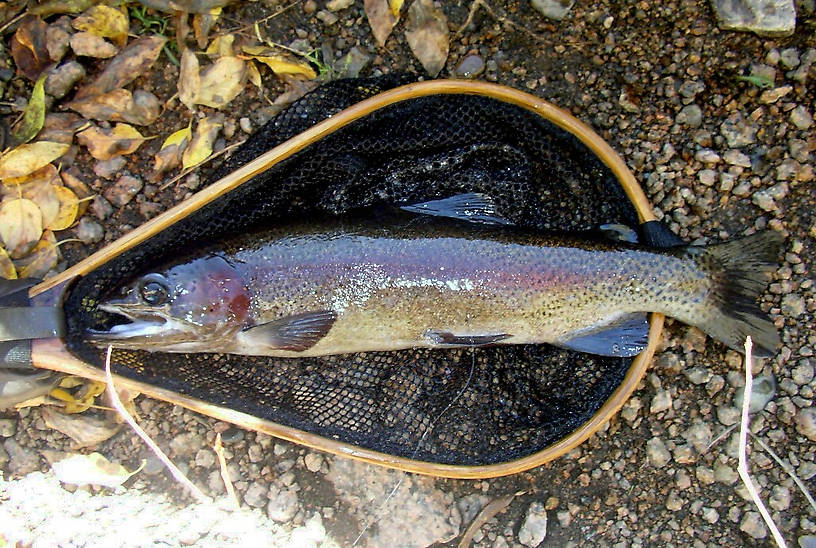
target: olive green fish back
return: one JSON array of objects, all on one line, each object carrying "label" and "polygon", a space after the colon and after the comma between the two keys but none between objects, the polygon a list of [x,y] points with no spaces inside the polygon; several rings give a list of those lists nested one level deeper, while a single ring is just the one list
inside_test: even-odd
[{"label": "olive green fish back", "polygon": [[[188,248],[284,219],[335,214],[367,206],[421,201],[468,192],[483,192],[495,198],[499,211],[519,225],[554,231],[586,230],[608,222],[637,226],[637,215],[611,171],[575,137],[527,110],[490,98],[465,95],[440,95],[413,99],[385,107],[315,143],[82,278],[69,291],[65,304],[69,349],[87,362],[102,367],[102,353],[82,338],[86,328],[105,328],[110,318],[95,307],[109,292],[138,270]],[[115,350],[112,367],[118,374],[324,437],[397,456],[439,464],[486,465],[511,461],[540,451],[582,425],[604,404],[623,378],[632,360],[579,354],[544,345],[438,350],[411,350],[293,359],[206,354],[176,354]],[[377,79],[339,81],[324,85],[277,116],[251,138],[212,175],[210,183],[316,123],[357,102],[405,82],[397,76]]]}]

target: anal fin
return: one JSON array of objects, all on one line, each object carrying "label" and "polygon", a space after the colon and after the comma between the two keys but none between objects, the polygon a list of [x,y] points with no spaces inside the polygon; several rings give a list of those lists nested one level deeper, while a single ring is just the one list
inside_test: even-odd
[{"label": "anal fin", "polygon": [[307,350],[313,346],[328,333],[337,318],[335,311],[325,310],[292,315],[245,329],[241,334],[242,343],[252,346],[257,346],[296,352]]},{"label": "anal fin", "polygon": [[649,329],[648,319],[646,313],[636,313],[622,316],[610,323],[602,325],[590,331],[583,331],[571,338],[553,344],[575,351],[614,357],[629,357],[637,355],[645,349],[648,341]]},{"label": "anal fin", "polygon": [[405,205],[399,208],[409,212],[445,217],[477,223],[486,224],[513,225],[512,221],[505,218],[498,212],[494,201],[489,195],[481,193],[464,193],[441,199],[414,204]]},{"label": "anal fin", "polygon": [[432,342],[440,346],[483,346],[497,343],[510,337],[513,335],[507,334],[466,335],[456,335],[450,332],[447,332],[428,329],[423,335]]}]

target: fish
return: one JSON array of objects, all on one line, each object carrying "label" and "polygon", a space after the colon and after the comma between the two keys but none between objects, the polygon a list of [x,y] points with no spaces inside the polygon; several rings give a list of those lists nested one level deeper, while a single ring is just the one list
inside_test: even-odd
[{"label": "fish", "polygon": [[233,236],[145,268],[102,299],[97,308],[110,319],[105,325],[88,328],[87,337],[95,346],[166,352],[200,352],[283,357],[301,357],[414,348],[436,348],[510,344],[549,344],[598,355],[628,357],[645,349],[648,337],[647,313],[660,313],[698,328],[732,349],[742,351],[746,336],[752,336],[755,357],[772,357],[780,344],[777,328],[756,303],[776,270],[783,237],[770,229],[724,243],[657,248],[624,240],[619,227],[610,229],[616,238],[595,231],[585,234],[547,234],[516,226],[496,212],[491,200],[483,195],[467,194],[403,207],[390,213],[329,217],[315,221],[300,220]]}]

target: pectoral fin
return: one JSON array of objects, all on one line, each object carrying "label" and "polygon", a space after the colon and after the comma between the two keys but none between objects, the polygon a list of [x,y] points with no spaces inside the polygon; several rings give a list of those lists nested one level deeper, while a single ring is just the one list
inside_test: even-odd
[{"label": "pectoral fin", "polygon": [[450,332],[446,332],[435,330],[427,330],[424,334],[427,339],[439,346],[483,346],[497,343],[512,336],[513,335],[507,334],[465,335],[456,335]]},{"label": "pectoral fin", "polygon": [[512,221],[505,218],[499,213],[493,200],[490,196],[482,193],[465,193],[442,199],[407,205],[399,208],[405,211],[435,216],[447,217],[477,223],[486,224],[513,225]]},{"label": "pectoral fin", "polygon": [[574,337],[554,344],[558,346],[576,351],[614,357],[629,357],[637,355],[646,348],[649,334],[649,326],[646,314],[639,313],[623,316],[611,323],[600,326],[596,329],[588,332],[584,331]]},{"label": "pectoral fin", "polygon": [[337,316],[334,311],[326,310],[298,314],[289,316],[248,328],[241,333],[241,340],[243,344],[297,352],[307,350],[313,346],[328,333],[335,321]]}]

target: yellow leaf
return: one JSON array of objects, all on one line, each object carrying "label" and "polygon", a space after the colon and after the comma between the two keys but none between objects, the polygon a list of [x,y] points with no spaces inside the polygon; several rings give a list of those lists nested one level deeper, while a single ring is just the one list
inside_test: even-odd
[{"label": "yellow leaf", "polygon": [[45,118],[45,103],[44,82],[47,74],[43,73],[38,79],[35,84],[29,101],[24,112],[23,119],[12,134],[15,143],[24,143],[30,141],[39,133],[43,126]]},{"label": "yellow leaf", "polygon": [[72,25],[75,29],[86,32],[105,38],[110,38],[116,41],[122,46],[126,40],[129,28],[129,24],[128,17],[121,11],[109,6],[103,5],[96,5],[86,11],[72,22]]},{"label": "yellow leaf", "polygon": [[234,55],[233,47],[235,36],[231,33],[226,35],[218,36],[214,38],[204,53],[209,56],[229,57]]},{"label": "yellow leaf", "polygon": [[223,108],[243,91],[246,74],[246,65],[244,61],[236,57],[221,57],[212,64],[204,69],[200,75],[200,88],[195,103],[218,109]]},{"label": "yellow leaf", "polygon": [[311,79],[316,78],[316,74],[309,64],[288,60],[281,56],[268,54],[266,55],[260,55],[254,54],[246,50],[255,50],[258,48],[252,47],[248,48],[246,46],[243,50],[256,60],[265,64],[274,72],[278,75],[301,75]]},{"label": "yellow leaf", "polygon": [[43,229],[42,224],[42,214],[39,208],[33,201],[21,198],[4,202],[0,207],[0,236],[6,249],[12,258],[19,258],[25,255],[36,243],[40,238]]},{"label": "yellow leaf", "polygon": [[400,12],[402,7],[404,3],[404,0],[390,0],[388,1],[390,12],[394,18],[399,19]]},{"label": "yellow leaf", "polygon": [[130,472],[121,465],[110,462],[101,454],[95,452],[90,454],[76,454],[53,464],[52,468],[57,478],[63,483],[78,485],[92,484],[112,488],[118,487],[141,469]]},{"label": "yellow leaf", "polygon": [[25,185],[22,189],[21,197],[33,201],[41,211],[43,228],[57,215],[59,208],[59,202],[53,188],[57,186],[47,181],[39,181]]},{"label": "yellow leaf", "polygon": [[263,85],[261,76],[256,64],[252,59],[247,62],[247,72],[249,81],[259,88],[260,91],[263,92]]},{"label": "yellow leaf", "polygon": [[8,254],[4,248],[0,246],[0,278],[11,279],[17,279],[17,275],[15,267]]},{"label": "yellow leaf", "polygon": [[31,277],[43,279],[47,273],[55,267],[59,258],[56,244],[44,239],[39,241],[27,256],[16,262],[16,266],[18,274],[21,278]]},{"label": "yellow leaf", "polygon": [[21,177],[4,179],[3,183],[8,186],[11,185],[26,185],[31,183],[44,182],[49,182],[57,178],[59,174],[53,164],[49,164],[27,175]]},{"label": "yellow leaf", "polygon": [[200,121],[190,144],[184,152],[182,159],[182,164],[184,170],[199,164],[208,158],[212,152],[213,145],[217,136],[223,125],[223,115],[218,115],[205,118]]},{"label": "yellow leaf", "polygon": [[191,138],[191,130],[189,126],[172,133],[164,142],[159,152],[155,155],[154,172],[151,178],[155,181],[159,179],[161,174],[179,165],[183,154]]},{"label": "yellow leaf", "polygon": [[98,160],[108,160],[114,157],[132,153],[146,140],[136,129],[129,125],[119,123],[112,129],[103,129],[93,126],[77,134],[77,140],[86,147],[91,155]]},{"label": "yellow leaf", "polygon": [[195,14],[193,18],[193,27],[196,41],[200,49],[206,45],[208,36],[210,31],[219,18],[222,10],[221,6],[212,9],[207,13]]},{"label": "yellow leaf", "polygon": [[190,125],[186,127],[181,129],[168,136],[162,145],[162,149],[172,145],[178,145],[187,140],[191,137],[191,130]]},{"label": "yellow leaf", "polygon": [[0,157],[0,180],[25,176],[43,167],[65,154],[70,148],[70,144],[42,141],[19,146]]},{"label": "yellow leaf", "polygon": [[55,231],[64,230],[70,227],[74,222],[78,216],[79,204],[79,199],[75,193],[69,188],[59,185],[53,185],[59,206],[56,216],[49,222],[43,224],[45,228]]}]

